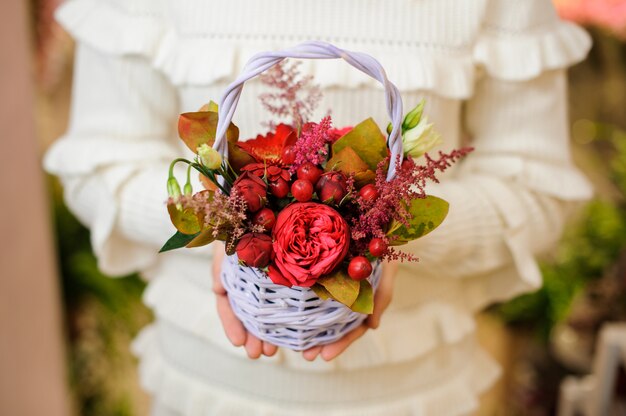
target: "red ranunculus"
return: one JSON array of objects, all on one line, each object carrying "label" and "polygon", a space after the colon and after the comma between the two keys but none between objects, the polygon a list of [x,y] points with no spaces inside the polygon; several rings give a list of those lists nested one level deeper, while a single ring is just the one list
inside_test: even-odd
[{"label": "red ranunculus", "polygon": [[247,172],[243,172],[233,184],[233,189],[237,191],[238,195],[244,199],[250,212],[255,212],[261,209],[265,204],[267,193],[267,185],[258,177]]},{"label": "red ranunculus", "polygon": [[260,268],[266,267],[273,257],[272,238],[266,234],[256,233],[247,233],[239,241],[236,247],[236,252],[239,260],[243,262],[246,266]]},{"label": "red ranunculus", "polygon": [[273,245],[275,258],[273,264],[269,266],[269,276],[274,283],[289,286],[311,287],[319,277],[330,272],[337,267],[345,257],[349,249],[350,237],[348,225],[339,213],[327,205],[311,202],[290,204],[279,213],[274,229],[274,241]]}]

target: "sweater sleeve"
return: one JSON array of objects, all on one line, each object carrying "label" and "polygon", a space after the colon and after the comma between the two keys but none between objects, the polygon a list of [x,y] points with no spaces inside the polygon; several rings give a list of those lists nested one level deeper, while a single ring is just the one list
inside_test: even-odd
[{"label": "sweater sleeve", "polygon": [[164,242],[173,231],[163,205],[167,197],[165,186],[168,163],[181,152],[175,144],[175,117],[178,103],[175,90],[164,77],[140,57],[109,54],[79,41],[77,45],[70,124],[67,133],[53,144],[45,156],[44,164],[48,172],[58,175],[64,185],[66,204],[91,231],[92,245],[101,269],[107,274],[120,275],[145,268],[155,260],[159,242]]},{"label": "sweater sleeve", "polygon": [[[426,237],[409,244],[406,248],[422,260],[415,266],[403,266],[428,275],[464,279],[469,303],[476,308],[541,286],[541,276],[536,260],[537,256],[554,246],[561,234],[567,214],[576,203],[590,198],[593,189],[573,164],[570,154],[566,92],[567,88],[565,67],[583,57],[588,49],[589,41],[581,29],[559,21],[548,2],[498,0],[489,6],[483,34],[476,47],[476,61],[483,74],[477,81],[474,94],[466,103],[464,122],[475,151],[462,162],[453,178],[431,187],[429,193],[442,197],[450,203],[449,215],[440,228]],[[573,37],[585,41],[569,52],[561,50]],[[560,61],[549,60],[556,54],[563,57]],[[520,62],[518,53],[527,58]]]}]

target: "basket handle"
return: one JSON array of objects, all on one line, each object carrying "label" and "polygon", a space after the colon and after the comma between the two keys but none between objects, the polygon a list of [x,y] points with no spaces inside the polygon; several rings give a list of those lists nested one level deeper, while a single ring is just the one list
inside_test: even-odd
[{"label": "basket handle", "polygon": [[225,139],[227,127],[230,123],[235,111],[245,82],[265,71],[286,58],[317,59],[334,59],[341,58],[357,69],[379,81],[384,86],[387,110],[391,120],[393,128],[388,137],[388,144],[391,155],[391,161],[388,172],[387,180],[391,180],[395,175],[395,160],[403,153],[401,134],[401,127],[403,119],[403,107],[401,95],[396,86],[388,80],[382,65],[374,58],[368,54],[343,50],[327,42],[315,41],[301,43],[295,47],[273,52],[269,51],[256,54],[247,62],[238,78],[227,87],[221,98],[219,105],[219,115],[215,142],[213,147],[226,158],[228,154],[228,147]]}]

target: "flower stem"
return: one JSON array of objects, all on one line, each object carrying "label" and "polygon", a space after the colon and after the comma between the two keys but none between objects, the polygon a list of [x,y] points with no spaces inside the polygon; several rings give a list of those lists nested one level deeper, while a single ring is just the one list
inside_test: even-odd
[{"label": "flower stem", "polygon": [[176,201],[180,198],[181,194],[180,186],[174,174],[174,168],[177,163],[182,162],[190,164],[191,162],[183,158],[177,158],[170,164],[167,183],[167,188],[168,196],[172,198],[172,199]]},{"label": "flower stem", "polygon": [[197,170],[203,175],[213,182],[225,195],[229,195],[229,192],[220,184],[215,175],[215,174],[216,173],[209,169],[198,163],[192,163],[191,166],[195,168]]}]

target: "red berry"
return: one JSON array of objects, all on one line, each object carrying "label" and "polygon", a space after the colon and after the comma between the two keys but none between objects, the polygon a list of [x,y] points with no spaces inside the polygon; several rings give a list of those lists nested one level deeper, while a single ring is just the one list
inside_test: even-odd
[{"label": "red berry", "polygon": [[263,208],[254,215],[252,220],[253,224],[261,225],[268,231],[272,230],[276,220],[276,216],[272,210],[268,208]]},{"label": "red berry", "polygon": [[374,238],[370,241],[369,246],[369,251],[371,255],[375,257],[379,257],[383,255],[387,250],[388,246],[382,238]]},{"label": "red berry", "polygon": [[370,276],[372,272],[372,268],[371,264],[368,259],[362,256],[357,256],[352,259],[349,264],[348,269],[348,273],[351,278],[355,280],[362,280]]},{"label": "red berry", "polygon": [[331,182],[327,182],[325,186],[317,193],[319,197],[322,202],[331,201],[335,203],[341,202],[344,197],[347,193],[345,188],[341,186],[341,184]]},{"label": "red berry", "polygon": [[378,192],[374,184],[368,184],[363,187],[359,192],[360,197],[364,199],[366,201],[371,202],[375,201],[378,197]]},{"label": "red berry", "polygon": [[291,146],[284,147],[281,153],[281,159],[284,164],[290,165],[294,163],[295,161],[296,156],[295,152],[295,148],[292,144]]},{"label": "red berry", "polygon": [[323,172],[319,167],[310,162],[306,162],[300,166],[297,170],[297,175],[298,179],[302,179],[310,181],[313,184],[317,183]]},{"label": "red berry", "polygon": [[277,180],[269,183],[268,186],[271,193],[278,198],[283,198],[287,196],[289,192],[289,186],[288,182],[281,178]]},{"label": "red berry", "polygon": [[313,192],[313,186],[311,182],[307,180],[303,179],[298,179],[292,184],[291,188],[291,192],[295,199],[300,202],[306,202],[310,200],[312,196]]}]

